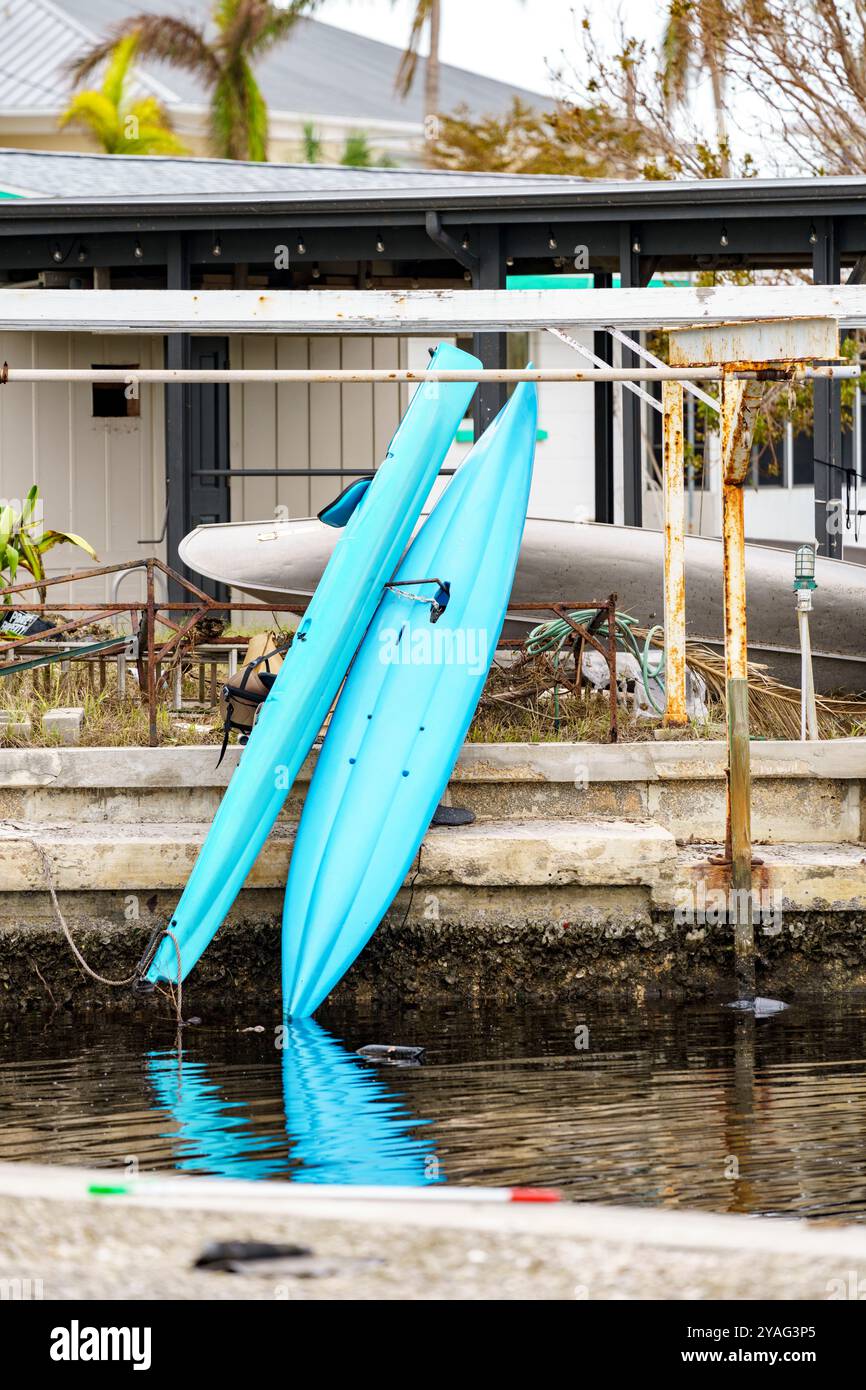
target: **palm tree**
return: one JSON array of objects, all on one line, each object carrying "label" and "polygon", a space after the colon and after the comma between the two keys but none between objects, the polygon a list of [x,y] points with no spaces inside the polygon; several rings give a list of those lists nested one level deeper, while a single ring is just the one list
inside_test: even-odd
[{"label": "palm tree", "polygon": [[153,96],[129,101],[127,93],[128,78],[138,50],[138,35],[132,32],[119,42],[113,51],[100,88],[75,93],[60,119],[61,128],[74,123],[89,130],[108,154],[183,154],[186,149],[172,132],[170,119],[161,104]]},{"label": "palm tree", "polygon": [[735,15],[725,0],[669,0],[661,50],[662,58],[661,71],[663,92],[669,109],[684,105],[687,99],[690,78],[705,70],[711,81],[722,175],[728,176],[730,169],[725,103],[725,69],[724,58],[729,36],[735,24]]},{"label": "palm tree", "polygon": [[426,144],[426,163],[434,167],[436,163],[435,147],[439,132],[436,118],[441,111],[440,80],[441,73],[440,46],[442,0],[416,0],[408,41],[399,65],[395,85],[396,92],[402,97],[408,95],[416,75],[420,48],[426,31],[428,35],[428,54],[425,65],[424,90],[424,121]]},{"label": "palm tree", "polygon": [[301,14],[313,10],[320,0],[291,0],[281,7],[266,0],[212,0],[211,14],[212,38],[203,26],[169,15],[145,13],[132,16],[112,30],[107,40],[95,46],[72,66],[77,81],[85,78],[112,55],[120,42],[135,33],[139,56],[185,70],[204,83],[210,94],[211,142],[216,155],[227,158],[260,161],[267,160],[268,128],[267,107],[254,74],[254,64],[288,36]]},{"label": "palm tree", "polygon": [[424,106],[425,126],[431,117],[435,117],[440,109],[440,61],[439,54],[441,23],[441,0],[417,0],[411,25],[409,39],[398,68],[395,87],[399,95],[405,98],[412,87],[416,74],[420,48],[425,32],[429,30],[429,49],[425,67]]}]

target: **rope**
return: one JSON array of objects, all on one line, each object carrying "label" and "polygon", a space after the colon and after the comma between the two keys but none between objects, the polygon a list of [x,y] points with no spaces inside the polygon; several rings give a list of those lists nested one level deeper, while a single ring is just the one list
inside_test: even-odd
[{"label": "rope", "polygon": [[[35,850],[41,862],[47,889],[58,922],[73,955],[82,970],[96,982],[112,988],[126,988],[132,985],[138,976],[138,968],[122,980],[113,980],[100,974],[91,967],[76,944],[60,906],[56,891],[51,862],[43,845],[25,833],[22,840]],[[177,957],[178,975],[176,1000],[172,989],[172,997],[175,1003],[178,1027],[182,1027],[182,964],[179,944],[176,937],[168,928],[163,933],[173,941]],[[8,821],[4,824],[13,831],[26,831],[26,827],[17,822]]]},{"label": "rope", "polygon": [[[649,703],[659,715],[664,715],[664,708],[655,701],[650,682],[656,681],[664,692],[663,674],[665,666],[665,654],[661,652],[655,668],[651,670],[649,666],[650,647],[655,634],[664,631],[660,626],[652,627],[641,646],[633,631],[639,621],[627,613],[616,612],[615,633],[618,648],[634,656],[640,666],[643,684]],[[554,651],[557,665],[562,648],[577,636],[565,618],[547,621],[532,629],[528,635],[525,644],[527,652],[531,655]],[[597,615],[597,609],[574,610],[569,616],[575,622],[585,625]],[[608,636],[608,624],[605,620],[594,629],[594,635],[603,642]]]},{"label": "rope", "polygon": [[421,869],[421,858],[423,847],[423,840],[421,845],[419,845],[415,870],[409,886],[409,898],[407,904],[399,930],[402,930],[406,925],[413,904],[415,889],[415,885]]}]

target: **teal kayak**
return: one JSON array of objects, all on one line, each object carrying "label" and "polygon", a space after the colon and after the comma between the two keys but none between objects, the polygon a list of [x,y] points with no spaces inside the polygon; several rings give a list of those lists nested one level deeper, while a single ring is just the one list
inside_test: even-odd
[{"label": "teal kayak", "polygon": [[[405,548],[475,390],[473,382],[445,383],[433,381],[420,384],[374,478],[356,482],[321,516],[324,521],[345,527],[264,704],[168,927],[174,938],[164,935],[142,977],[152,984],[185,978],[209,944],[233,904],[332,705],[352,659]],[[440,344],[429,363],[432,369],[478,369],[481,361],[451,345]]]},{"label": "teal kayak", "polygon": [[405,879],[444,790],[477,705],[502,626],[519,553],[532,475],[536,433],[537,399],[535,386],[523,382],[457,471],[404,557],[394,582],[379,605],[348,676],[321,751],[304,806],[290,866],[284,911],[282,975],[284,1015],[293,1020],[311,1015],[366,944]]}]

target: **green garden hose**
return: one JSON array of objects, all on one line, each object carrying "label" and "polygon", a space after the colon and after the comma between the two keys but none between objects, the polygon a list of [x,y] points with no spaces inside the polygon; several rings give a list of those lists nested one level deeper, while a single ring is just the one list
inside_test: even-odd
[{"label": "green garden hose", "polygon": [[[651,682],[656,681],[664,692],[663,674],[665,667],[665,653],[661,650],[656,666],[650,670],[649,661],[651,643],[655,635],[664,631],[659,625],[652,627],[641,645],[633,630],[637,625],[637,620],[627,613],[616,613],[615,624],[617,648],[634,656],[640,666],[644,688],[650,705],[661,716],[665,710],[657,704],[651,689]],[[555,652],[555,665],[558,665],[562,648],[577,637],[574,630],[565,619],[554,619],[539,625],[531,630],[526,641],[526,649],[529,654],[536,655],[547,652]],[[596,617],[597,609],[574,610],[569,616],[572,620],[585,626]],[[593,630],[600,642],[607,641],[608,625],[606,621]]]}]

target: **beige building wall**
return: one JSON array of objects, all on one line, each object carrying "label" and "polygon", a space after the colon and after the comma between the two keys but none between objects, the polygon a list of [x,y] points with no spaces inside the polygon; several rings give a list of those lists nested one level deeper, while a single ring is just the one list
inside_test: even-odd
[{"label": "beige building wall", "polygon": [[[358,474],[371,471],[382,458],[401,417],[401,389],[399,385],[314,383],[297,385],[260,383],[231,386],[230,407],[232,468],[264,467],[334,469],[344,468]],[[230,340],[231,367],[253,369],[397,367],[407,362],[407,343],[392,337],[284,336],[251,335]],[[231,515],[233,520],[265,519],[279,515],[286,519],[314,515],[352,481],[352,477],[241,478],[232,482]]]},{"label": "beige building wall", "polygon": [[[139,539],[158,536],[164,517],[164,419],[161,387],[141,387],[140,415],[128,418],[94,417],[91,384],[43,383],[37,385],[8,384],[0,389],[0,498],[20,501],[35,482],[43,499],[45,527],[81,534],[96,549],[101,566],[164,553],[164,546],[138,545]],[[0,334],[0,360],[19,366],[88,368],[94,365],[162,366],[162,339],[145,336],[15,333]],[[95,565],[84,553],[70,546],[57,546],[46,555],[48,574],[59,574]],[[87,601],[108,597],[109,581],[82,581],[73,594],[54,592],[58,601]],[[137,580],[124,580],[121,597],[139,597]]]}]

